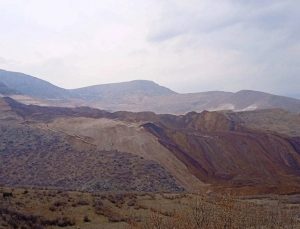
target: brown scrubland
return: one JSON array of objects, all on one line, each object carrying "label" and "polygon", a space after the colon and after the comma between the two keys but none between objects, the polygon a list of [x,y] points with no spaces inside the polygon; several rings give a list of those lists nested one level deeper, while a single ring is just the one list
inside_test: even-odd
[{"label": "brown scrubland", "polygon": [[300,228],[300,141],[299,134],[300,122],[299,115],[279,110],[272,110],[245,112],[224,111],[220,112],[191,112],[185,115],[159,115],[149,112],[134,113],[128,112],[117,112],[113,113],[85,107],[72,108],[44,107],[21,104],[9,98],[0,99],[0,228],[38,229],[43,228],[82,228],[86,229],[111,228],[163,229],[176,228]]},{"label": "brown scrubland", "polygon": [[234,196],[226,194],[221,195],[209,194],[205,195],[181,193],[182,194],[161,193],[93,193],[39,189],[9,188],[1,187],[0,192],[0,228],[62,228],[119,228],[132,229],[177,228],[181,229],[192,228],[300,228],[300,195],[284,196],[273,195],[261,196]]}]

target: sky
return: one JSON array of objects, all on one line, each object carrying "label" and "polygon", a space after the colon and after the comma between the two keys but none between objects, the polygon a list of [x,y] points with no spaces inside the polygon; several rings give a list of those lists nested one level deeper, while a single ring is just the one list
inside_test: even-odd
[{"label": "sky", "polygon": [[30,74],[65,88],[74,88],[91,85],[140,79],[151,80],[179,92],[195,92],[216,90],[233,91],[248,89],[264,91],[279,94],[300,97],[300,0],[294,0],[147,0],[0,0],[0,68]]}]

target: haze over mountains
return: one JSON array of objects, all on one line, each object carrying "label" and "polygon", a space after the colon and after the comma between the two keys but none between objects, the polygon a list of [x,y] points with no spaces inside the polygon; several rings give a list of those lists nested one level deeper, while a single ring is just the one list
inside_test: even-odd
[{"label": "haze over mountains", "polygon": [[243,90],[235,93],[218,91],[206,92],[183,94],[177,93],[165,87],[163,87],[151,81],[141,80],[119,83],[98,85],[76,89],[67,89],[61,88],[43,80],[25,74],[0,70],[0,94],[9,95],[19,101],[29,104],[47,105],[56,106],[88,106],[111,111],[132,111],[136,112],[143,111],[152,111],[156,113],[164,113],[183,114],[192,111],[200,112],[204,110],[233,110],[237,111],[263,109],[276,108],[281,108],[293,112],[300,112],[300,100],[283,96],[279,96],[261,92],[248,90]]},{"label": "haze over mountains", "polygon": [[0,229],[202,229],[300,229],[300,0],[247,1],[237,0],[144,1],[120,0],[36,0],[24,1],[0,0],[0,23],[1,27],[0,58]]}]

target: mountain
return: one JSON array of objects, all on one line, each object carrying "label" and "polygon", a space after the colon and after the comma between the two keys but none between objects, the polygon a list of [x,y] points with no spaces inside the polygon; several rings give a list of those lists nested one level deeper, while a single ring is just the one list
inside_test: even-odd
[{"label": "mountain", "polygon": [[0,98],[0,130],[1,134],[0,143],[0,184],[14,186],[52,187],[58,189],[75,189],[91,191],[113,191],[117,190],[138,191],[163,191],[180,192],[184,190],[193,192],[222,191],[228,190],[244,194],[279,193],[298,193],[300,189],[300,115],[278,109],[255,111],[234,112],[230,111],[214,112],[204,111],[200,113],[190,112],[185,115],[161,115],[150,112],[109,112],[87,107],[68,108],[60,107],[51,107],[21,104],[9,97]]},{"label": "mountain", "polygon": [[18,94],[20,93],[16,91],[7,87],[4,83],[0,82],[0,95],[11,95]]},{"label": "mountain", "polygon": [[83,99],[96,101],[99,100],[106,100],[104,99],[113,100],[117,99],[121,100],[128,97],[147,96],[151,97],[154,96],[162,96],[171,95],[176,93],[169,89],[161,86],[151,81],[143,80],[133,80],[135,81],[108,84],[98,85],[70,90],[76,95]]},{"label": "mountain", "polygon": [[130,101],[119,103],[111,103],[101,102],[89,103],[90,106],[97,107],[114,111],[119,110],[127,110],[136,112],[145,111],[152,111],[157,113],[161,113],[184,114],[191,111],[195,111],[200,112],[206,110],[212,111],[223,110],[232,110],[236,111],[278,108],[284,109],[293,112],[300,112],[300,100],[281,96],[274,95],[257,91],[244,90],[236,93],[217,91],[197,93],[187,94],[174,94],[165,96],[153,97],[147,97],[138,101]]},{"label": "mountain", "polygon": [[70,97],[70,93],[68,90],[60,88],[46,81],[37,78],[32,76],[21,73],[2,70],[0,70],[0,81],[8,87],[21,93],[25,95],[42,99],[50,99],[48,100],[57,99],[65,99]]},{"label": "mountain", "polygon": [[128,82],[98,85],[70,90],[60,88],[40,79],[20,73],[11,72],[0,70],[0,81],[9,88],[22,94],[22,96],[13,97],[17,100],[28,104],[32,103],[37,105],[60,106],[87,106],[110,111],[130,111],[134,112],[151,111],[157,113],[184,114],[193,111],[200,112],[206,110],[212,111],[223,110],[231,110],[238,111],[267,109],[278,108],[293,112],[300,113],[300,100],[298,99],[275,95],[257,91],[244,90],[234,93],[230,92],[216,91],[196,93],[181,94],[159,85],[151,81],[141,80],[137,80]]},{"label": "mountain", "polygon": [[182,114],[186,113],[190,111],[201,111],[206,110],[210,107],[209,104],[223,99],[224,97],[233,94],[229,92],[202,92],[204,93],[181,94],[180,93],[162,96],[149,97],[145,97],[137,99],[128,99],[120,101],[111,102],[107,101],[95,101],[87,105],[91,106],[112,111],[116,111],[121,110],[137,112],[146,111],[150,111],[161,114],[165,113],[176,114]]},{"label": "mountain", "polygon": [[294,93],[287,93],[286,96],[288,97],[297,98],[295,99],[300,99],[300,93],[298,92]]},{"label": "mountain", "polygon": [[251,110],[260,109],[281,108],[290,111],[295,112],[299,112],[300,110],[300,100],[292,98],[281,96],[266,93],[262,92],[247,90],[242,90],[225,99],[223,103],[233,104],[234,110]]}]

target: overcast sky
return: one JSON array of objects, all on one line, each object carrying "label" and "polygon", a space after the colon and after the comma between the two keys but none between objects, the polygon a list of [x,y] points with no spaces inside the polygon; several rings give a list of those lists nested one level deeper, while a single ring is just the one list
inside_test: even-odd
[{"label": "overcast sky", "polygon": [[179,92],[189,92],[215,90],[237,91],[241,89],[252,89],[288,95],[300,94],[300,0],[294,0],[137,0],[0,0],[0,69],[19,71],[39,77],[62,87],[71,88],[96,84],[142,79],[152,80]]}]

